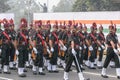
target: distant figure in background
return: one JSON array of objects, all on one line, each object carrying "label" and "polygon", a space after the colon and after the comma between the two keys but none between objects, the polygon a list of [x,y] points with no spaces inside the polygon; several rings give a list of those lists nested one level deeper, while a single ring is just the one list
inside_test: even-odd
[{"label": "distant figure in background", "polygon": [[48,12],[48,9],[45,2],[44,5],[40,4],[40,5],[43,9],[43,12],[46,13]]}]

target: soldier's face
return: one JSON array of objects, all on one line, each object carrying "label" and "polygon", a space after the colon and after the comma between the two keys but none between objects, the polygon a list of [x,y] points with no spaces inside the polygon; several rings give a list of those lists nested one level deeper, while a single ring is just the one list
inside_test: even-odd
[{"label": "soldier's face", "polygon": [[85,33],[87,30],[87,28],[82,29],[84,30]]},{"label": "soldier's face", "polygon": [[102,32],[104,30],[101,28],[99,28],[99,31]]}]

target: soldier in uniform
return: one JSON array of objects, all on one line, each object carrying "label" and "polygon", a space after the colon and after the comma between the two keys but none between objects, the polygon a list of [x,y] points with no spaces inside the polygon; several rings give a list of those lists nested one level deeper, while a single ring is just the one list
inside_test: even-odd
[{"label": "soldier in uniform", "polygon": [[[50,55],[51,53],[50,59],[49,72],[53,72],[58,73],[59,71],[57,69],[57,61],[59,49],[59,45],[58,47],[59,43],[58,34],[57,32],[58,26],[55,22],[54,26],[53,24],[53,28],[49,36],[49,45]],[[50,68],[50,66],[51,66],[51,67]]]},{"label": "soldier in uniform", "polygon": [[16,52],[15,50],[17,57],[18,55],[18,75],[21,77],[26,77],[26,74],[24,73],[25,67],[25,63],[28,59],[28,51],[29,45],[28,47],[29,42],[29,38],[27,30],[27,23],[26,19],[22,18],[21,21],[20,32],[18,32],[16,39],[16,47],[15,45]]},{"label": "soldier in uniform", "polygon": [[96,33],[97,29],[96,23],[93,23],[91,27],[91,31],[88,36],[86,42],[87,40],[87,44],[89,47],[90,55],[89,59],[90,63],[89,68],[92,69],[96,69],[94,65],[94,62],[97,62],[95,61],[97,57],[97,37]]},{"label": "soldier in uniform", "polygon": [[49,42],[49,38],[51,27],[50,21],[47,21],[46,25],[44,25],[44,32],[43,32],[46,44],[47,48],[46,46],[47,53],[46,51],[44,52],[45,62],[44,66],[46,67],[49,72],[51,69],[50,58],[51,56],[50,55]]},{"label": "soldier in uniform", "polygon": [[36,57],[35,55],[35,59],[32,61],[34,61],[33,70],[33,74],[36,75],[37,73],[37,65],[38,67],[39,71],[38,69],[40,75],[45,75],[45,73],[43,71],[43,65],[44,65],[43,61],[44,47],[43,47],[45,44],[44,38],[43,34],[41,30],[42,26],[41,28],[42,24],[42,22],[43,21],[39,20],[37,25],[36,28],[37,28],[36,33],[33,37],[33,44],[34,42],[33,48],[33,52],[34,50]]},{"label": "soldier in uniform", "polygon": [[1,63],[3,67],[3,72],[6,74],[11,74],[11,72],[9,70],[9,58],[10,52],[10,48],[11,38],[12,40],[9,27],[9,23],[7,21],[5,22],[4,23],[4,30],[1,35],[2,35],[2,46],[1,59]]},{"label": "soldier in uniform", "polygon": [[0,73],[2,73],[2,69],[1,58],[2,46],[2,30],[1,28],[2,24],[1,26],[2,22],[0,22]]},{"label": "soldier in uniform", "polygon": [[108,78],[107,74],[106,73],[106,69],[108,66],[111,59],[114,59],[116,68],[116,74],[118,79],[120,79],[120,61],[119,54],[120,52],[118,50],[118,45],[120,48],[120,41],[119,43],[118,38],[116,34],[115,33],[115,29],[113,25],[110,25],[109,28],[109,33],[106,37],[107,51],[106,59],[105,59],[101,74],[102,77],[104,78]]},{"label": "soldier in uniform", "polygon": [[[73,25],[70,25],[70,33],[68,37],[68,46],[70,47],[68,47],[66,64],[64,72],[64,78],[63,76],[64,80],[68,80],[69,79],[68,76],[70,69],[71,65],[72,67],[73,60],[75,64],[77,69],[79,79],[82,80],[84,80],[83,73],[82,75],[82,70],[80,64],[80,56],[79,55],[80,49],[79,42],[80,44],[79,40],[79,36],[78,38],[76,31],[75,33],[75,29]],[[72,23],[71,20],[70,23]]]},{"label": "soldier in uniform", "polygon": [[105,41],[105,38],[103,32],[103,27],[102,24],[99,28],[99,32],[97,38],[98,45],[99,47],[98,46],[99,55],[97,65],[100,70],[102,67],[102,62],[103,54],[105,47],[105,43],[104,45]]},{"label": "soldier in uniform", "polygon": [[14,64],[15,51],[15,47],[14,44],[16,35],[16,31],[14,29],[14,23],[12,19],[11,18],[9,26],[10,28],[11,37],[12,39],[10,45],[10,60],[9,65],[10,69],[14,69],[13,70],[15,69]]},{"label": "soldier in uniform", "polygon": [[83,66],[83,61],[85,54],[83,53],[84,51],[84,49],[85,37],[82,31],[83,29],[83,27],[81,23],[80,23],[78,27],[77,25],[77,28],[78,32],[77,32],[79,39],[80,45],[79,43],[80,49],[80,62],[82,69],[84,69]]},{"label": "soldier in uniform", "polygon": [[57,65],[61,65],[59,66],[65,68],[65,53],[67,49],[66,45],[65,47],[66,43],[66,34],[65,36],[66,33],[64,29],[65,29],[65,22],[62,26],[62,23],[60,23],[59,28],[60,28],[59,33],[59,44],[60,48],[59,53],[59,58],[60,58],[58,63],[60,63]]},{"label": "soldier in uniform", "polygon": [[84,58],[84,64],[87,66],[89,66],[88,53],[88,46],[86,42],[87,37],[88,37],[87,27],[84,23],[83,32],[83,33],[85,37],[84,46],[83,44],[84,48],[84,52],[83,50]]}]

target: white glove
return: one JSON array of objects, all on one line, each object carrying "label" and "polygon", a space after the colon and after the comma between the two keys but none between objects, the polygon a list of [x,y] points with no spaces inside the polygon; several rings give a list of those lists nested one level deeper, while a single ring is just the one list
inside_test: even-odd
[{"label": "white glove", "polygon": [[85,50],[87,48],[85,44],[84,47]]},{"label": "white glove", "polygon": [[93,51],[93,47],[91,46],[89,46],[89,50],[92,51]]},{"label": "white glove", "polygon": [[36,48],[34,47],[33,46],[33,50],[35,53],[36,55],[38,53]]},{"label": "white glove", "polygon": [[80,45],[79,49],[82,50],[82,47]]},{"label": "white glove", "polygon": [[102,49],[105,49],[105,46],[103,45],[101,45]]},{"label": "white glove", "polygon": [[101,51],[101,49],[102,48],[98,47],[98,50]]},{"label": "white glove", "polygon": [[72,50],[72,54],[75,55],[76,55],[76,51],[73,49]]},{"label": "white glove", "polygon": [[2,52],[1,48],[0,50],[0,54]]},{"label": "white glove", "polygon": [[65,51],[67,50],[67,47],[65,46],[63,46],[62,50]]},{"label": "white glove", "polygon": [[16,55],[19,55],[19,51],[17,50],[15,51]]},{"label": "white glove", "polygon": [[113,49],[116,54],[118,54],[120,52],[116,49]]},{"label": "white glove", "polygon": [[54,48],[52,47],[50,51],[53,52],[54,52]]},{"label": "white glove", "polygon": [[48,48],[47,50],[48,54],[50,54],[50,50]]}]

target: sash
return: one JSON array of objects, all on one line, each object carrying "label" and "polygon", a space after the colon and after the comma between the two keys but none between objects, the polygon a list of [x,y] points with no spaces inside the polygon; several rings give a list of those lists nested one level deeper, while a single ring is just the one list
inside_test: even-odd
[{"label": "sash", "polygon": [[45,43],[41,35],[39,34],[36,35],[42,40],[42,45],[46,44]]},{"label": "sash", "polygon": [[89,35],[92,37],[95,42],[96,42],[96,37],[92,34]]},{"label": "sash", "polygon": [[26,43],[27,43],[27,39],[25,35],[21,32],[20,33],[21,37],[22,36]]},{"label": "sash", "polygon": [[100,33],[100,35],[99,33],[100,37],[102,37],[103,40],[105,41],[105,40],[104,36]]},{"label": "sash", "polygon": [[54,33],[52,33],[57,40],[57,45],[59,43],[58,36]]},{"label": "sash", "polygon": [[9,41],[10,39],[9,35],[5,32],[3,32],[4,35]]},{"label": "sash", "polygon": [[79,35],[83,40],[85,38],[83,34],[79,33]]}]

